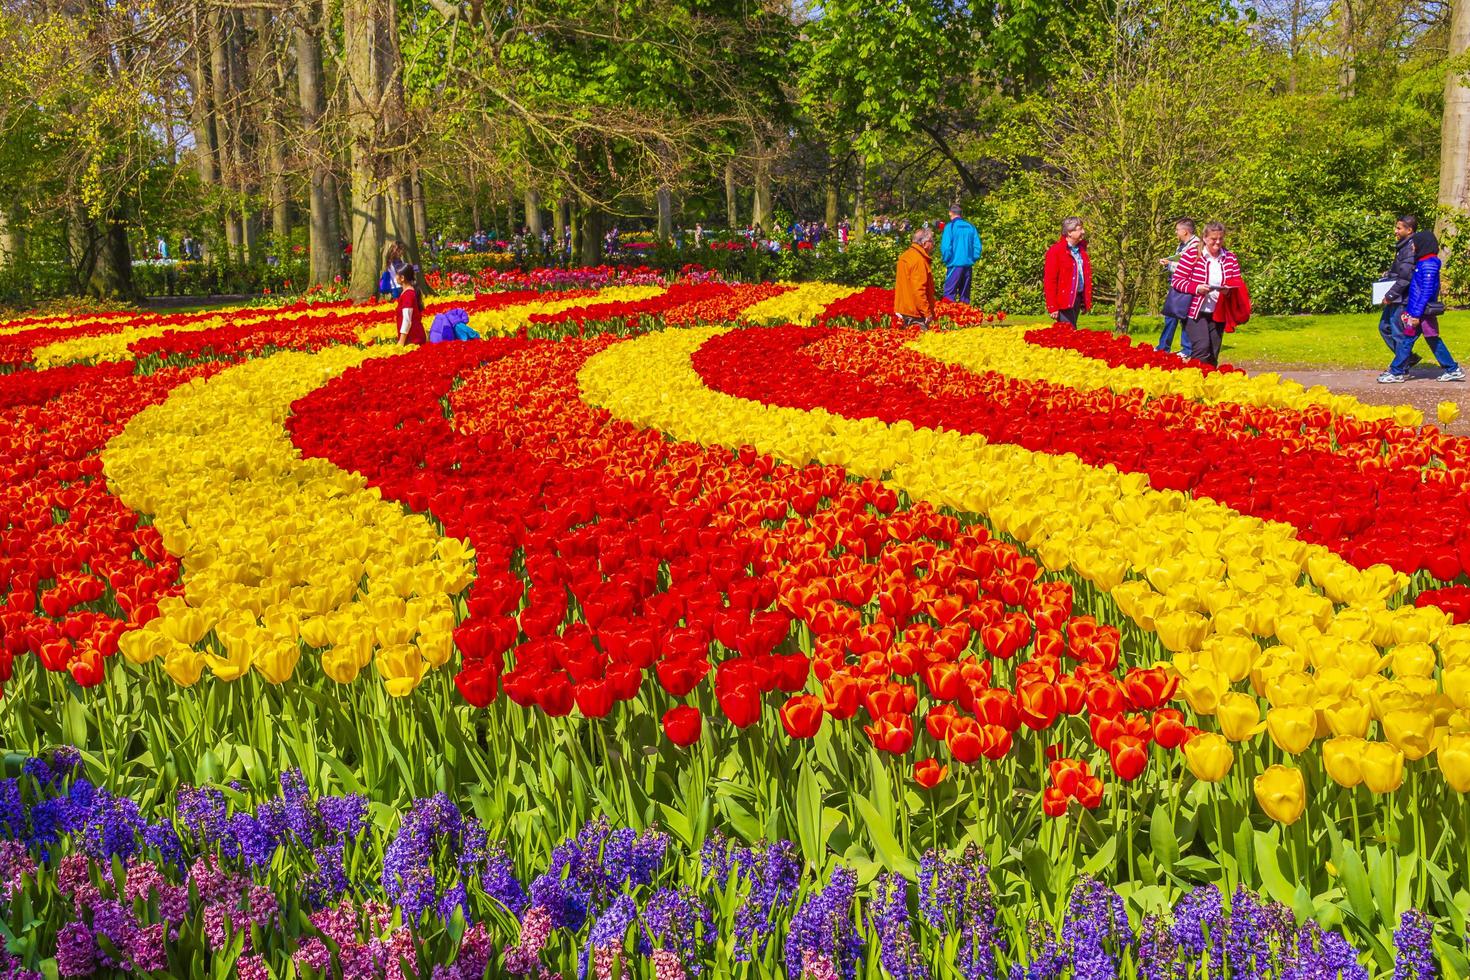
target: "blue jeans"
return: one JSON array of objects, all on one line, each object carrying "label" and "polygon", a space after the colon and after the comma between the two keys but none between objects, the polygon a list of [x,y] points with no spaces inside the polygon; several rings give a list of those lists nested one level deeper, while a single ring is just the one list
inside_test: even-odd
[{"label": "blue jeans", "polygon": [[1192,356],[1191,342],[1187,331],[1179,331],[1182,321],[1175,317],[1165,316],[1163,329],[1156,349],[1163,352],[1168,352],[1171,348],[1174,335],[1178,330],[1181,336],[1181,352],[1186,358]]},{"label": "blue jeans", "polygon": [[[1402,375],[1407,373],[1411,356],[1418,336],[1401,336],[1397,338],[1397,346],[1394,359],[1389,368],[1389,374]],[[1458,365],[1441,338],[1424,336],[1424,339],[1440,365],[1446,371],[1457,370]]]},{"label": "blue jeans", "polygon": [[972,266],[956,266],[949,269],[944,284],[944,296],[946,300],[968,304],[970,303],[970,297],[972,274]]},{"label": "blue jeans", "polygon": [[1402,327],[1400,318],[1405,308],[1402,303],[1384,305],[1378,326],[1379,333],[1384,343],[1391,353],[1397,354],[1399,341],[1403,338]]}]

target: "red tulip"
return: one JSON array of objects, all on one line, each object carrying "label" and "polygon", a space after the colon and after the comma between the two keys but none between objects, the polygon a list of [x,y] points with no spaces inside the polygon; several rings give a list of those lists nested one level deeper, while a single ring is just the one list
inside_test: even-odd
[{"label": "red tulip", "polygon": [[1090,776],[1079,781],[1074,797],[1086,809],[1095,809],[1100,805],[1104,790],[1102,780],[1095,776]]},{"label": "red tulip", "polygon": [[1068,807],[1068,796],[1056,787],[1046,787],[1042,794],[1042,804],[1043,812],[1047,817],[1059,818],[1066,814]]},{"label": "red tulip", "polygon": [[495,700],[498,692],[497,677],[489,669],[465,667],[454,678],[456,686],[467,702],[478,708],[486,707]]},{"label": "red tulip", "polygon": [[925,726],[930,736],[937,741],[945,741],[951,724],[956,719],[957,711],[953,705],[941,704],[930,707],[925,719]]},{"label": "red tulip", "polygon": [[1030,683],[1017,689],[1017,702],[1020,719],[1028,728],[1037,731],[1050,727],[1056,720],[1060,710],[1060,697],[1056,686],[1048,683]]},{"label": "red tulip", "polygon": [[1172,698],[1178,687],[1179,681],[1178,675],[1167,672],[1160,667],[1132,668],[1126,672],[1123,682],[1124,692],[1131,707],[1140,710],[1149,710],[1160,706]]},{"label": "red tulip", "polygon": [[1086,762],[1070,758],[1061,758],[1050,763],[1048,769],[1050,781],[1068,797],[1076,795],[1080,782],[1091,776]]},{"label": "red tulip", "polygon": [[1178,748],[1189,739],[1189,730],[1184,721],[1184,716],[1178,709],[1162,708],[1155,712],[1152,719],[1151,732],[1153,740],[1162,747],[1170,750]]},{"label": "red tulip", "polygon": [[925,789],[932,789],[946,778],[948,770],[947,766],[942,766],[935,758],[932,757],[917,761],[913,764],[913,777],[916,783]]},{"label": "red tulip", "polygon": [[952,719],[945,736],[945,741],[955,761],[965,764],[972,764],[980,758],[987,747],[981,733],[981,726],[972,718],[962,716]]},{"label": "red tulip", "polygon": [[612,708],[613,700],[613,690],[606,680],[590,680],[577,683],[574,688],[575,700],[578,708],[585,717],[599,719],[606,716]]},{"label": "red tulip", "polygon": [[823,709],[821,700],[812,695],[792,695],[780,710],[780,720],[787,734],[793,739],[812,739],[817,733],[823,720]]},{"label": "red tulip", "polygon": [[690,746],[700,738],[702,726],[702,717],[696,708],[684,704],[670,709],[662,715],[662,726],[665,734],[671,742],[682,747]]},{"label": "red tulip", "polygon": [[1131,782],[1140,776],[1148,764],[1148,751],[1147,744],[1137,737],[1129,735],[1120,735],[1113,739],[1108,749],[1113,770],[1124,782]]},{"label": "red tulip", "polygon": [[728,720],[738,728],[746,728],[760,719],[762,703],[759,691],[749,683],[737,683],[722,685],[716,684],[716,698],[721,710]]},{"label": "red tulip", "polygon": [[877,750],[898,754],[906,753],[912,746],[914,738],[914,731],[912,717],[905,715],[895,715],[882,717],[870,725],[865,725],[864,730]]}]

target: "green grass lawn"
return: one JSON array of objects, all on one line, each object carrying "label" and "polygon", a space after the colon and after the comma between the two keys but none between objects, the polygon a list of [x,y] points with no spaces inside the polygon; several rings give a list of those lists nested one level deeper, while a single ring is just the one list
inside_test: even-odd
[{"label": "green grass lawn", "polygon": [[[1390,358],[1377,332],[1378,313],[1367,314],[1257,316],[1225,339],[1222,360],[1233,362],[1266,361],[1284,364],[1314,365],[1360,369],[1385,368]],[[1461,349],[1470,351],[1470,311],[1454,311],[1440,317],[1441,329],[1452,352]],[[1129,334],[1135,339],[1156,342],[1162,326],[1162,316],[1135,316]],[[1112,326],[1111,314],[1093,314],[1082,317],[1081,327],[1108,331]],[[1006,322],[1025,324],[1050,322],[1043,317],[1019,316]],[[1173,347],[1177,350],[1179,339],[1176,334]]]}]

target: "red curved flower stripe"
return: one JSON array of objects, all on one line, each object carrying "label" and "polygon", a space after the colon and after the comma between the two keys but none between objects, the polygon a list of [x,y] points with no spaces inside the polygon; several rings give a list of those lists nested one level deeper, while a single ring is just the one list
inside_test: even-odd
[{"label": "red curved flower stripe", "polygon": [[664,314],[665,322],[672,325],[687,325],[695,323],[717,323],[730,322],[738,318],[743,311],[760,302],[791,291],[792,286],[777,283],[731,284],[727,293],[718,294],[684,303],[668,310]]},{"label": "red curved flower stripe", "polygon": [[[1088,463],[1147,474],[1155,487],[1180,490],[1217,501],[1242,513],[1292,524],[1304,540],[1329,546],[1360,567],[1383,561],[1409,573],[1425,568],[1440,579],[1452,579],[1470,565],[1470,491],[1454,481],[1470,470],[1470,441],[1439,435],[1424,436],[1391,424],[1358,423],[1322,412],[1267,409],[1235,404],[1203,405],[1178,397],[1148,399],[1142,392],[1080,391],[1049,383],[1017,380],[943,364],[903,347],[911,332],[838,332],[820,329],[779,328],[722,334],[695,353],[694,367],[711,387],[732,395],[802,409],[820,408],[852,418],[872,417],[983,435],[993,441],[1051,453],[1071,453]],[[1428,524],[1417,519],[1424,512],[1444,518]],[[1346,445],[1334,453],[1325,448],[1333,438]],[[1394,447],[1386,461],[1380,454],[1385,443]],[[1432,458],[1448,468],[1425,469]]]},{"label": "red curved flower stripe", "polygon": [[[160,371],[146,377],[125,372],[132,365],[103,365],[26,372],[0,379],[0,391],[13,402],[0,416],[0,469],[6,476],[0,495],[0,592],[5,598],[0,610],[0,691],[11,675],[13,657],[33,653],[49,671],[68,670],[82,685],[98,684],[104,675],[104,659],[116,652],[118,637],[129,627],[143,624],[156,615],[158,599],[178,591],[179,561],[167,553],[159,534],[108,492],[98,451],[140,410],[163,400],[171,389],[192,377],[209,374],[213,367]],[[40,396],[64,377],[72,384],[52,401]],[[26,400],[10,394],[14,390],[29,390]]]},{"label": "red curved flower stripe", "polygon": [[[781,465],[750,450],[668,442],[660,432],[638,429],[580,401],[575,374],[587,357],[608,344],[605,339],[557,343],[501,341],[436,348],[364,364],[296,403],[290,429],[299,449],[362,473],[388,497],[434,513],[449,534],[467,538],[476,549],[478,574],[456,642],[465,658],[456,682],[467,700],[483,706],[503,689],[514,702],[553,714],[604,715],[617,701],[645,698],[660,712],[672,699],[689,700],[743,728],[759,719],[773,691],[788,695],[781,722],[793,736],[808,736],[824,715],[840,721],[866,711],[866,734],[879,749],[902,754],[923,738],[944,742],[959,762],[1004,756],[1022,728],[1045,733],[1069,715],[1086,714],[1096,744],[1142,759],[1151,739],[1173,749],[1189,736],[1176,711],[1160,710],[1174,689],[1158,670],[1118,671],[1119,633],[1073,613],[1070,586],[1041,580],[1037,562],[924,504],[900,511],[894,491],[874,481],[853,482],[837,467]],[[455,421],[445,420],[439,397],[463,371],[464,383],[450,395]],[[801,695],[813,670],[822,696]],[[813,636],[810,658],[792,633]]]},{"label": "red curved flower stripe", "polygon": [[1026,343],[1043,348],[1071,350],[1114,367],[1142,368],[1150,367],[1166,371],[1197,371],[1203,374],[1214,372],[1244,374],[1243,370],[1227,364],[1218,367],[1180,358],[1170,352],[1160,351],[1148,342],[1133,343],[1127,338],[1104,332],[1056,325],[1027,331],[1024,336]]},{"label": "red curved flower stripe", "polygon": [[[869,287],[830,303],[821,315],[812,322],[814,326],[839,325],[838,321],[849,322],[853,325],[888,326],[894,323],[894,290],[880,287]],[[939,317],[946,318],[961,326],[974,326],[1002,322],[1006,317],[1005,313],[987,313],[973,306],[940,299],[936,303],[936,312]]]}]

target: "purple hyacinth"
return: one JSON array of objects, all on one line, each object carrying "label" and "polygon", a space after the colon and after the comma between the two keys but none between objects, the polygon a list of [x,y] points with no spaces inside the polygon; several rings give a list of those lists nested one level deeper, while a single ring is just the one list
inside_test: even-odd
[{"label": "purple hyacinth", "polygon": [[930,851],[921,859],[919,882],[919,910],[931,928],[946,934],[959,929],[957,965],[967,980],[989,980],[996,975],[996,958],[1008,948],[1000,933],[987,867],[980,849],[971,843],[958,858],[952,860],[935,851]]},{"label": "purple hyacinth", "polygon": [[862,949],[853,915],[858,875],[849,868],[839,866],[834,869],[826,886],[811,893],[795,913],[790,923],[784,952],[788,980],[797,980],[811,957],[824,957],[844,980],[853,980]]},{"label": "purple hyacinth", "polygon": [[270,980],[270,972],[261,956],[255,954],[241,955],[235,963],[237,980]]},{"label": "purple hyacinth", "polygon": [[9,953],[4,944],[0,944],[0,978],[7,980],[43,980],[43,974],[37,971],[30,970],[24,967],[22,961]]},{"label": "purple hyacinth", "polygon": [[721,891],[726,887],[730,873],[736,868],[736,858],[740,850],[733,841],[718,830],[713,830],[705,840],[701,848],[700,856],[701,876],[713,878]]},{"label": "purple hyacinth", "polygon": [[59,976],[70,977],[90,976],[96,969],[98,953],[97,944],[90,929],[83,922],[73,921],[62,926],[58,933],[57,942],[57,968]]},{"label": "purple hyacinth", "polygon": [[700,960],[701,949],[707,949],[716,933],[712,912],[698,898],[692,890],[664,887],[655,892],[647,902],[643,913],[637,947],[640,954],[647,956],[666,950],[676,956],[687,973],[698,974],[701,970]]},{"label": "purple hyacinth", "polygon": [[[432,907],[441,918],[449,918],[458,908],[468,922],[471,913],[463,883],[478,872],[486,857],[486,835],[478,820],[464,815],[442,792],[432,797],[415,801],[386,849],[383,860],[382,883],[388,898],[403,911],[406,921],[416,922]],[[446,882],[441,892],[434,862],[441,845],[447,845],[459,876],[457,883]]]},{"label": "purple hyacinth", "polygon": [[1062,929],[1062,939],[1070,954],[1075,976],[1080,980],[1115,980],[1118,976],[1118,953],[1134,942],[1121,897],[1101,882],[1092,878],[1085,878],[1073,889]]},{"label": "purple hyacinth", "polygon": [[796,895],[803,866],[793,843],[782,840],[762,846],[739,849],[734,858],[735,872],[746,887],[746,894],[736,913],[734,931],[736,961],[748,962],[755,956],[763,956],[774,929],[776,916],[790,906]]},{"label": "purple hyacinth", "polygon": [[1174,939],[1183,958],[1197,964],[1205,959],[1210,975],[1218,975],[1222,972],[1225,952],[1224,942],[1226,930],[1222,895],[1217,887],[1210,885],[1193,888],[1174,908],[1172,931]]},{"label": "purple hyacinth", "polygon": [[1029,964],[1014,963],[1008,971],[1007,980],[1056,980],[1062,976],[1070,961],[1058,942],[1055,934],[1050,926],[1041,924],[1033,920],[1028,924],[1027,931],[1032,960]]},{"label": "purple hyacinth", "polygon": [[515,915],[520,915],[528,903],[528,897],[524,888],[515,874],[514,866],[503,842],[487,846],[484,867],[481,877],[481,886],[487,896]]},{"label": "purple hyacinth", "polygon": [[624,894],[618,896],[596,920],[589,931],[586,944],[579,954],[579,978],[586,978],[588,970],[589,959],[604,950],[621,952],[624,948],[628,930],[637,919],[638,911],[636,904],[630,895]]},{"label": "purple hyacinth", "polygon": [[1139,973],[1146,980],[1184,980],[1187,971],[1179,958],[1179,946],[1168,924],[1162,916],[1148,915],[1143,920],[1138,935],[1138,955]]},{"label": "purple hyacinth", "polygon": [[1409,910],[1402,915],[1398,929],[1394,932],[1395,962],[1393,980],[1437,980],[1438,972],[1432,944],[1432,924],[1424,914],[1417,910]]},{"label": "purple hyacinth", "polygon": [[896,872],[880,874],[873,883],[874,895],[868,906],[868,921],[871,929],[878,939],[880,961],[885,971],[896,980],[925,980],[929,974],[913,938],[908,907],[908,881]]}]

